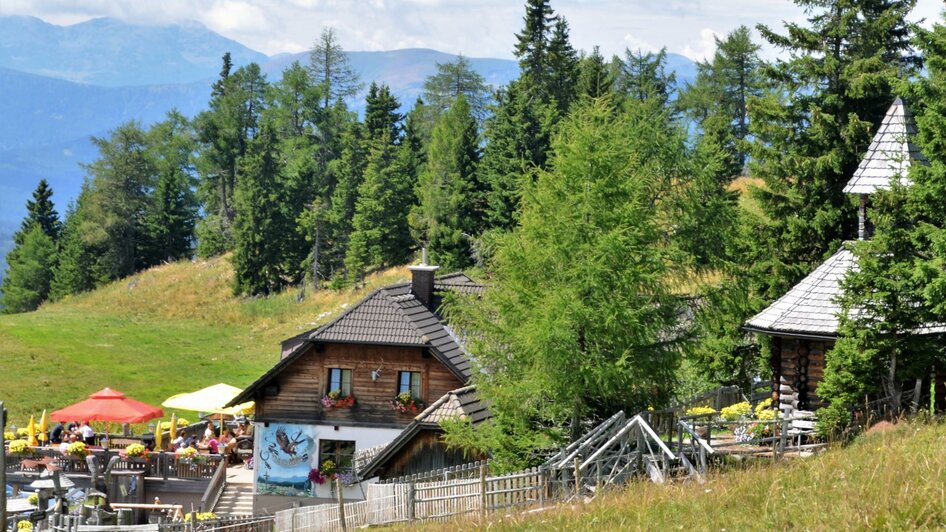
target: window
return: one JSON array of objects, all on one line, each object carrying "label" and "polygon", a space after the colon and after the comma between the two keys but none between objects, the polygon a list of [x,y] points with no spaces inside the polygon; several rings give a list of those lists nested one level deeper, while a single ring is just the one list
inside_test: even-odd
[{"label": "window", "polygon": [[323,470],[323,465],[327,460],[331,460],[335,465],[336,469],[341,472],[351,472],[353,465],[353,458],[355,453],[356,445],[356,441],[330,440],[319,440],[319,455],[318,468]]},{"label": "window", "polygon": [[409,391],[414,399],[421,399],[421,372],[403,371],[398,372],[398,395]]},{"label": "window", "polygon": [[350,369],[330,368],[328,376],[328,385],[326,390],[326,394],[338,390],[340,393],[341,397],[349,397],[352,393],[352,370]]}]

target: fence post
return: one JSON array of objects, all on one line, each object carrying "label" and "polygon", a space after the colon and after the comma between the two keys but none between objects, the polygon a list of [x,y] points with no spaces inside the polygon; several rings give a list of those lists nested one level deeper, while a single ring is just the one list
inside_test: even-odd
[{"label": "fence post", "polygon": [[581,491],[581,482],[580,459],[577,457],[575,457],[574,462],[575,488],[575,494],[576,498],[580,497]]},{"label": "fence post", "polygon": [[481,516],[485,516],[488,507],[487,494],[487,478],[488,466],[484,464],[480,466],[480,494],[481,508],[480,510]]},{"label": "fence post", "polygon": [[546,478],[547,471],[543,466],[539,470],[539,503],[540,507],[544,507],[546,492],[546,487],[547,483]]},{"label": "fence post", "polygon": [[601,461],[599,458],[596,462],[596,496],[600,491],[602,487],[602,472]]},{"label": "fence post", "polygon": [[339,517],[340,521],[340,525],[343,532],[347,531],[344,507],[344,498],[342,490],[342,486],[340,478],[336,477],[335,481],[337,494]]},{"label": "fence post", "polygon": [[409,482],[407,492],[407,520],[412,522],[415,518],[415,487],[413,482]]}]

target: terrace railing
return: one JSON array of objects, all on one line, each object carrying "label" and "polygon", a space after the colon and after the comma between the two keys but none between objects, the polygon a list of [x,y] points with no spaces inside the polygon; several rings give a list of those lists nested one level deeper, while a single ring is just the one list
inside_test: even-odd
[{"label": "terrace railing", "polygon": [[[172,453],[164,452],[160,453],[151,453],[147,459],[137,458],[122,459],[115,463],[112,469],[125,470],[144,470],[146,476],[168,479],[183,479],[208,480],[213,477],[224,457],[217,455],[200,455],[196,461],[180,459]],[[90,471],[86,460],[64,455],[54,448],[33,447],[28,455],[10,453],[5,447],[6,469],[7,473],[40,473],[44,465],[34,463],[48,461],[67,474],[88,475]],[[118,456],[117,452],[100,449],[90,449],[90,453],[95,456],[103,471],[111,457]]]}]

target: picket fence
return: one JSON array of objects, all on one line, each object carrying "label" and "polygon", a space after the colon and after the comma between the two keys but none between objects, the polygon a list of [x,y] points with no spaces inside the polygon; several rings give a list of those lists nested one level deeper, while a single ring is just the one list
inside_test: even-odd
[{"label": "picket fence", "polygon": [[482,465],[478,478],[464,478],[444,481],[381,483],[366,485],[366,500],[355,502],[343,502],[278,511],[275,516],[275,531],[312,532],[339,532],[369,525],[380,525],[418,520],[443,520],[466,514],[479,513],[509,507],[542,504],[546,498],[549,474],[545,469],[534,468],[508,475],[492,476],[487,475],[487,466]]}]

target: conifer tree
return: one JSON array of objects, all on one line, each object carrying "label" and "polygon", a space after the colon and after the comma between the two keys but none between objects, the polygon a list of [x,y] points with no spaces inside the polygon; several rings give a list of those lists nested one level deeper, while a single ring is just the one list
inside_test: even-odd
[{"label": "conifer tree", "polygon": [[417,196],[420,202],[411,214],[411,223],[416,234],[420,236],[420,245],[427,248],[433,261],[448,270],[463,268],[472,264],[471,241],[484,227],[484,198],[485,188],[476,176],[479,153],[476,123],[464,98],[461,94],[454,104],[438,121],[433,130],[427,153],[427,163],[417,183]]},{"label": "conifer tree", "polygon": [[401,105],[391,93],[390,89],[386,84],[378,85],[372,81],[366,98],[365,125],[368,140],[372,143],[379,138],[387,138],[389,143],[396,144],[400,141],[400,123],[402,117],[397,111]]},{"label": "conifer tree", "polygon": [[284,247],[282,236],[292,229],[292,220],[286,215],[282,201],[284,189],[283,167],[277,138],[271,125],[264,122],[258,135],[250,144],[247,156],[241,160],[241,171],[235,196],[236,216],[234,226],[235,247],[233,258],[235,277],[234,291],[238,294],[253,295],[266,295],[276,292],[288,284],[289,280],[283,268],[284,263],[282,255]]},{"label": "conifer tree", "polygon": [[5,313],[17,313],[35,310],[48,297],[57,255],[57,245],[46,233],[39,223],[27,226],[26,234],[20,235],[17,245],[7,258],[7,270],[2,283],[2,297],[0,303]]},{"label": "conifer tree", "polygon": [[609,66],[605,61],[603,56],[600,54],[599,47],[595,46],[591,54],[582,58],[579,64],[579,72],[577,90],[578,96],[582,95],[593,98],[599,98],[612,93],[614,82]]},{"label": "conifer tree", "polygon": [[549,95],[549,39],[552,26],[556,19],[549,0],[527,0],[523,31],[516,34],[517,42],[513,51],[519,61],[520,71],[520,78],[532,93],[531,95],[544,102],[548,101]]},{"label": "conifer tree", "polygon": [[358,75],[353,69],[346,53],[339,43],[337,35],[333,27],[324,27],[310,54],[309,72],[313,82],[321,88],[322,94],[321,109],[326,110],[332,107],[336,101],[354,97],[362,88]]},{"label": "conifer tree", "polygon": [[412,203],[413,193],[412,182],[402,166],[396,149],[385,134],[371,144],[363,179],[358,188],[358,193],[352,224],[352,231],[344,265],[352,281],[361,281],[366,273],[376,269],[405,263],[411,255],[412,244],[406,214]]},{"label": "conifer tree", "polygon": [[336,181],[326,215],[326,237],[323,267],[327,272],[334,272],[342,266],[345,258],[352,229],[352,219],[354,215],[358,189],[363,179],[367,157],[364,126],[355,120],[349,124],[340,140],[342,148],[340,157],[332,162],[331,169]]},{"label": "conifer tree", "polygon": [[[535,185],[527,187],[519,228],[503,237],[490,269],[494,274],[482,299],[453,307],[451,318],[470,334],[471,351],[477,353],[474,375],[478,394],[491,404],[492,422],[476,427],[472,447],[488,448],[499,465],[511,468],[526,465],[535,451],[584,434],[583,420],[606,418],[621,408],[631,412],[663,404],[668,398],[678,360],[675,328],[678,303],[667,285],[680,260],[665,238],[660,202],[654,202],[654,194],[665,190],[665,181],[641,168],[639,156],[626,140],[640,136],[624,118],[615,115],[612,102],[586,99],[565,119],[557,136],[549,170],[540,170]],[[460,443],[453,432],[447,440]]]},{"label": "conifer tree", "polygon": [[88,180],[83,185],[80,194],[67,211],[60,240],[59,259],[54,269],[50,290],[50,299],[56,301],[68,295],[85,292],[94,288],[96,284],[96,257],[99,251],[87,242],[85,236],[89,224],[86,220],[88,199],[90,194]]},{"label": "conifer tree", "polygon": [[194,231],[197,218],[197,202],[194,191],[195,177],[191,163],[195,142],[193,130],[185,117],[173,110],[164,122],[155,125],[148,133],[149,150],[157,173],[157,180],[146,206],[142,222],[144,237],[140,251],[142,269],[167,261],[172,261],[189,257],[193,248],[195,237]]},{"label": "conifer tree", "polygon": [[578,53],[572,46],[569,40],[569,29],[567,21],[561,17],[557,17],[550,38],[547,51],[548,55],[549,77],[548,82],[549,94],[555,104],[560,115],[566,115],[571,104],[577,95],[577,86],[579,71],[579,60]]},{"label": "conifer tree", "polygon": [[663,47],[658,53],[626,50],[620,81],[620,88],[623,94],[633,100],[643,101],[653,98],[660,102],[662,106],[666,107],[670,100],[672,94],[676,89],[676,74],[666,68],[667,51]]},{"label": "conifer tree", "polygon": [[855,210],[850,199],[841,191],[851,176],[889,104],[898,77],[910,71],[916,63],[909,46],[909,26],[905,18],[914,4],[913,0],[893,1],[883,0],[833,1],[795,0],[808,14],[807,24],[788,23],[785,35],[759,25],[763,38],[783,51],[783,58],[764,70],[766,80],[774,86],[764,97],[753,100],[749,108],[749,126],[753,139],[751,172],[765,182],[753,191],[768,223],[757,231],[753,276],[763,283],[755,289],[769,299],[778,297],[846,239],[855,235]]},{"label": "conifer tree", "polygon": [[59,216],[51,199],[53,192],[46,179],[41,179],[32,195],[32,199],[27,201],[27,214],[21,224],[20,230],[14,237],[14,242],[19,243],[18,237],[24,237],[32,226],[39,225],[47,236],[55,242],[58,241],[62,228]]},{"label": "conifer tree", "polygon": [[464,95],[475,117],[480,121],[485,118],[490,100],[490,95],[484,77],[474,70],[469,60],[461,54],[455,61],[446,63],[437,63],[437,73],[428,77],[424,83],[423,99],[436,117],[449,108],[459,95]]},{"label": "conifer tree", "polygon": [[145,264],[140,250],[146,244],[148,236],[144,226],[144,218],[148,210],[151,192],[156,183],[157,170],[146,133],[137,122],[132,121],[122,125],[110,132],[109,138],[92,138],[99,149],[99,158],[85,167],[89,177],[89,190],[83,224],[80,229],[84,243],[98,250],[96,257],[96,282],[105,282],[133,274]]}]

